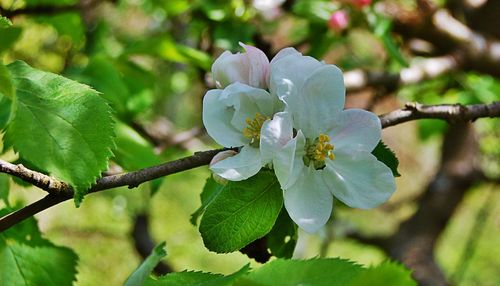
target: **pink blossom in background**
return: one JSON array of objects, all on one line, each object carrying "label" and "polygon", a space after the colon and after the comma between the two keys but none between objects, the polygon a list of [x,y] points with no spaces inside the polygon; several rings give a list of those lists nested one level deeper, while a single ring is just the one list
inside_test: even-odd
[{"label": "pink blossom in background", "polygon": [[328,25],[333,31],[338,32],[342,31],[348,27],[349,23],[349,17],[346,11],[341,10],[333,13],[330,18],[328,22]]}]

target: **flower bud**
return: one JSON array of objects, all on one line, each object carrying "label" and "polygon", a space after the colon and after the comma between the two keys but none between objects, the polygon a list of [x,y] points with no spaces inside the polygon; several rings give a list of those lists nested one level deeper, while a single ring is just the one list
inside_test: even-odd
[{"label": "flower bud", "polygon": [[328,22],[328,26],[334,31],[336,32],[340,32],[347,28],[347,27],[349,23],[349,17],[347,13],[347,12],[340,10],[335,12],[334,12],[331,16]]},{"label": "flower bud", "polygon": [[232,83],[239,82],[257,88],[267,88],[267,81],[269,66],[269,61],[266,55],[258,48],[240,43],[246,52],[233,54],[227,50],[219,56],[215,61],[212,67],[212,75],[217,88],[224,88]]},{"label": "flower bud", "polygon": [[[228,151],[223,151],[216,154],[212,159],[209,164],[209,168],[210,167],[218,162],[230,157],[235,156],[233,155],[239,154],[236,151],[232,150],[226,150]],[[228,180],[225,179],[218,175],[214,173],[212,175],[213,178],[218,184],[225,185],[227,184]]]},{"label": "flower bud", "polygon": [[352,5],[357,8],[361,9],[366,6],[369,6],[371,4],[372,0],[351,0]]}]

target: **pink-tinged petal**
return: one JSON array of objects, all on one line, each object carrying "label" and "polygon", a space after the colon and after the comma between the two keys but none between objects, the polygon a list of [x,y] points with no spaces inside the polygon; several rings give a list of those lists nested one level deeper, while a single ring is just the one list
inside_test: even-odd
[{"label": "pink-tinged petal", "polygon": [[248,58],[249,66],[250,70],[249,71],[249,75],[248,84],[251,86],[266,89],[268,80],[269,70],[270,64],[268,59],[264,52],[259,49],[258,48],[240,43],[241,46],[246,50],[246,54]]},{"label": "pink-tinged petal", "polygon": [[331,129],[327,133],[330,137],[335,150],[346,152],[353,151],[366,151],[371,152],[376,146],[381,139],[381,124],[378,116],[371,112],[360,109],[349,109],[343,111]]},{"label": "pink-tinged petal", "polygon": [[316,232],[324,226],[328,220],[331,214],[333,205],[333,198],[322,178],[321,171],[317,171],[311,167],[306,169],[292,186],[284,191],[284,203],[285,207],[293,221],[301,228],[307,232],[312,233]]},{"label": "pink-tinged petal", "polygon": [[262,126],[260,141],[260,145],[262,160],[264,164],[271,163],[273,158],[277,153],[280,150],[292,139],[293,135],[293,131],[292,122],[291,118],[289,114],[285,112],[280,112],[275,114],[272,120],[266,120]]},{"label": "pink-tinged petal", "polygon": [[371,153],[363,151],[348,153],[336,153],[334,161],[327,161],[327,165],[322,174],[323,180],[327,184],[330,191],[335,197],[351,207],[366,209],[375,207],[387,201],[396,189],[395,181],[391,170],[385,165],[376,159]]},{"label": "pink-tinged petal", "polygon": [[345,100],[345,88],[342,73],[339,68],[333,65],[324,65],[314,70],[315,71],[308,76],[298,97],[298,103],[292,111],[294,118],[294,127],[303,131],[306,138],[313,138],[326,131],[328,127],[334,125],[344,106]]},{"label": "pink-tinged petal", "polygon": [[219,144],[225,147],[238,147],[243,145],[249,140],[243,136],[241,130],[235,128],[231,123],[234,113],[234,108],[226,105],[221,99],[222,90],[209,90],[203,98],[203,110],[202,114],[203,122],[208,134]]},{"label": "pink-tinged petal", "polygon": [[278,98],[272,96],[266,91],[262,89],[256,88],[243,84],[237,82],[230,85],[223,90],[221,94],[221,101],[227,106],[234,108],[234,114],[230,121],[235,128],[241,131],[247,125],[246,120],[248,118],[253,119],[257,113],[267,117],[272,117],[274,113],[278,111],[283,105]]},{"label": "pink-tinged petal", "polygon": [[262,166],[259,151],[259,149],[248,146],[244,146],[238,154],[227,158],[212,165],[210,168],[214,173],[225,179],[233,181],[239,181],[247,179],[258,173]]},{"label": "pink-tinged petal", "polygon": [[269,72],[269,61],[264,53],[260,50],[254,47],[242,44],[240,45],[247,51],[244,53],[240,53],[232,54],[227,51],[221,54],[215,61],[212,66],[212,76],[217,88],[224,88],[233,83],[237,82],[259,88],[267,88],[267,79]]},{"label": "pink-tinged petal", "polygon": [[273,167],[278,180],[282,189],[287,189],[297,181],[300,175],[306,168],[303,161],[303,157],[305,154],[305,137],[299,129],[297,136],[288,142],[281,150],[274,154],[273,163]]}]

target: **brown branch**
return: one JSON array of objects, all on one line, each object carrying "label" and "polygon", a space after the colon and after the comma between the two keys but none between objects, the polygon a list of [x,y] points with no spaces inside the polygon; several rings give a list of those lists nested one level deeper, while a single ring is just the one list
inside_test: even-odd
[{"label": "brown branch", "polygon": [[27,7],[14,10],[10,10],[4,9],[0,6],[0,14],[5,17],[10,18],[15,17],[21,15],[51,15],[70,12],[75,12],[81,9],[80,5],[76,4],[70,5],[57,5],[59,6],[51,5],[43,5],[31,7]]},{"label": "brown branch", "polygon": [[[194,155],[159,165],[132,172],[99,178],[96,183],[87,193],[92,193],[123,186],[136,187],[145,182],[164,176],[195,168],[200,166],[207,165],[213,157],[219,152],[226,149],[219,149],[200,152],[196,152]],[[31,217],[35,214],[71,198],[74,196],[73,188],[61,189],[58,192],[50,191],[49,195],[19,210],[0,218],[0,233],[27,218]],[[49,191],[45,186],[54,186],[61,183],[61,182],[51,177],[41,174],[43,182],[35,182],[37,186],[46,191]],[[23,176],[13,172],[12,174],[24,180]],[[5,165],[0,160],[0,165],[6,166],[14,165],[9,163]],[[3,173],[3,166],[0,170]],[[12,167],[7,170],[12,170]]]},{"label": "brown branch", "polygon": [[420,119],[437,119],[446,120],[450,122],[471,121],[481,117],[500,117],[500,101],[489,104],[463,105],[458,104],[450,105],[424,105],[416,103],[407,103],[404,108],[387,113],[379,116],[383,127],[387,127],[413,120]]},{"label": "brown branch", "polygon": [[[446,120],[452,122],[463,122],[473,120],[482,117],[500,117],[500,102],[495,102],[491,104],[481,104],[465,106],[461,105],[438,105],[426,106],[415,103],[406,105],[405,108],[379,116],[383,128],[413,120],[425,118],[430,118]],[[0,171],[20,178],[48,192],[48,196],[18,211],[12,213],[0,219],[0,232],[21,221],[43,210],[73,197],[74,193],[73,189],[66,184],[54,178],[28,169],[21,165],[16,165],[0,160]],[[187,170],[208,164],[215,154],[225,149],[197,152],[191,156],[132,172],[99,178],[96,183],[87,193],[91,193],[123,186],[136,187],[145,182],[175,173]],[[40,201],[44,202],[45,208],[40,208]]]}]

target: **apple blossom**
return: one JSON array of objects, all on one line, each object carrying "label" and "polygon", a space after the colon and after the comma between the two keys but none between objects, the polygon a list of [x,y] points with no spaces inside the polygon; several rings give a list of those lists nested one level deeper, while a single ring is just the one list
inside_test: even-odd
[{"label": "apple blossom", "polygon": [[269,65],[269,61],[267,57],[260,49],[241,43],[240,44],[246,51],[246,53],[241,53],[233,54],[227,50],[219,56],[212,65],[212,75],[217,88],[224,88],[232,83],[239,82],[253,87],[262,88],[267,88],[267,81]]},{"label": "apple blossom", "polygon": [[285,111],[276,113],[272,120],[264,122],[261,132],[261,152],[264,160],[271,160],[277,177],[284,192],[285,207],[293,220],[303,229],[308,232],[315,232],[323,226],[331,215],[334,196],[351,207],[364,208],[374,207],[386,201],[395,190],[395,183],[391,170],[371,154],[381,138],[381,123],[376,115],[368,111],[357,109],[343,110],[345,98],[345,90],[342,73],[336,66],[326,64],[309,57],[303,56],[293,48],[288,48],[279,52],[271,62],[270,81],[270,91],[286,103]]},{"label": "apple blossom", "polygon": [[212,164],[209,168],[217,175],[227,180],[238,181],[246,179],[256,174],[262,167],[270,162],[270,160],[262,160],[259,147],[261,138],[260,134],[262,125],[267,121],[270,120],[275,113],[283,109],[283,103],[276,97],[271,95],[265,90],[253,87],[235,81],[224,89],[215,89],[208,91],[203,100],[203,122],[208,134],[219,144],[226,147],[238,147],[242,146],[238,154],[230,156]]}]

